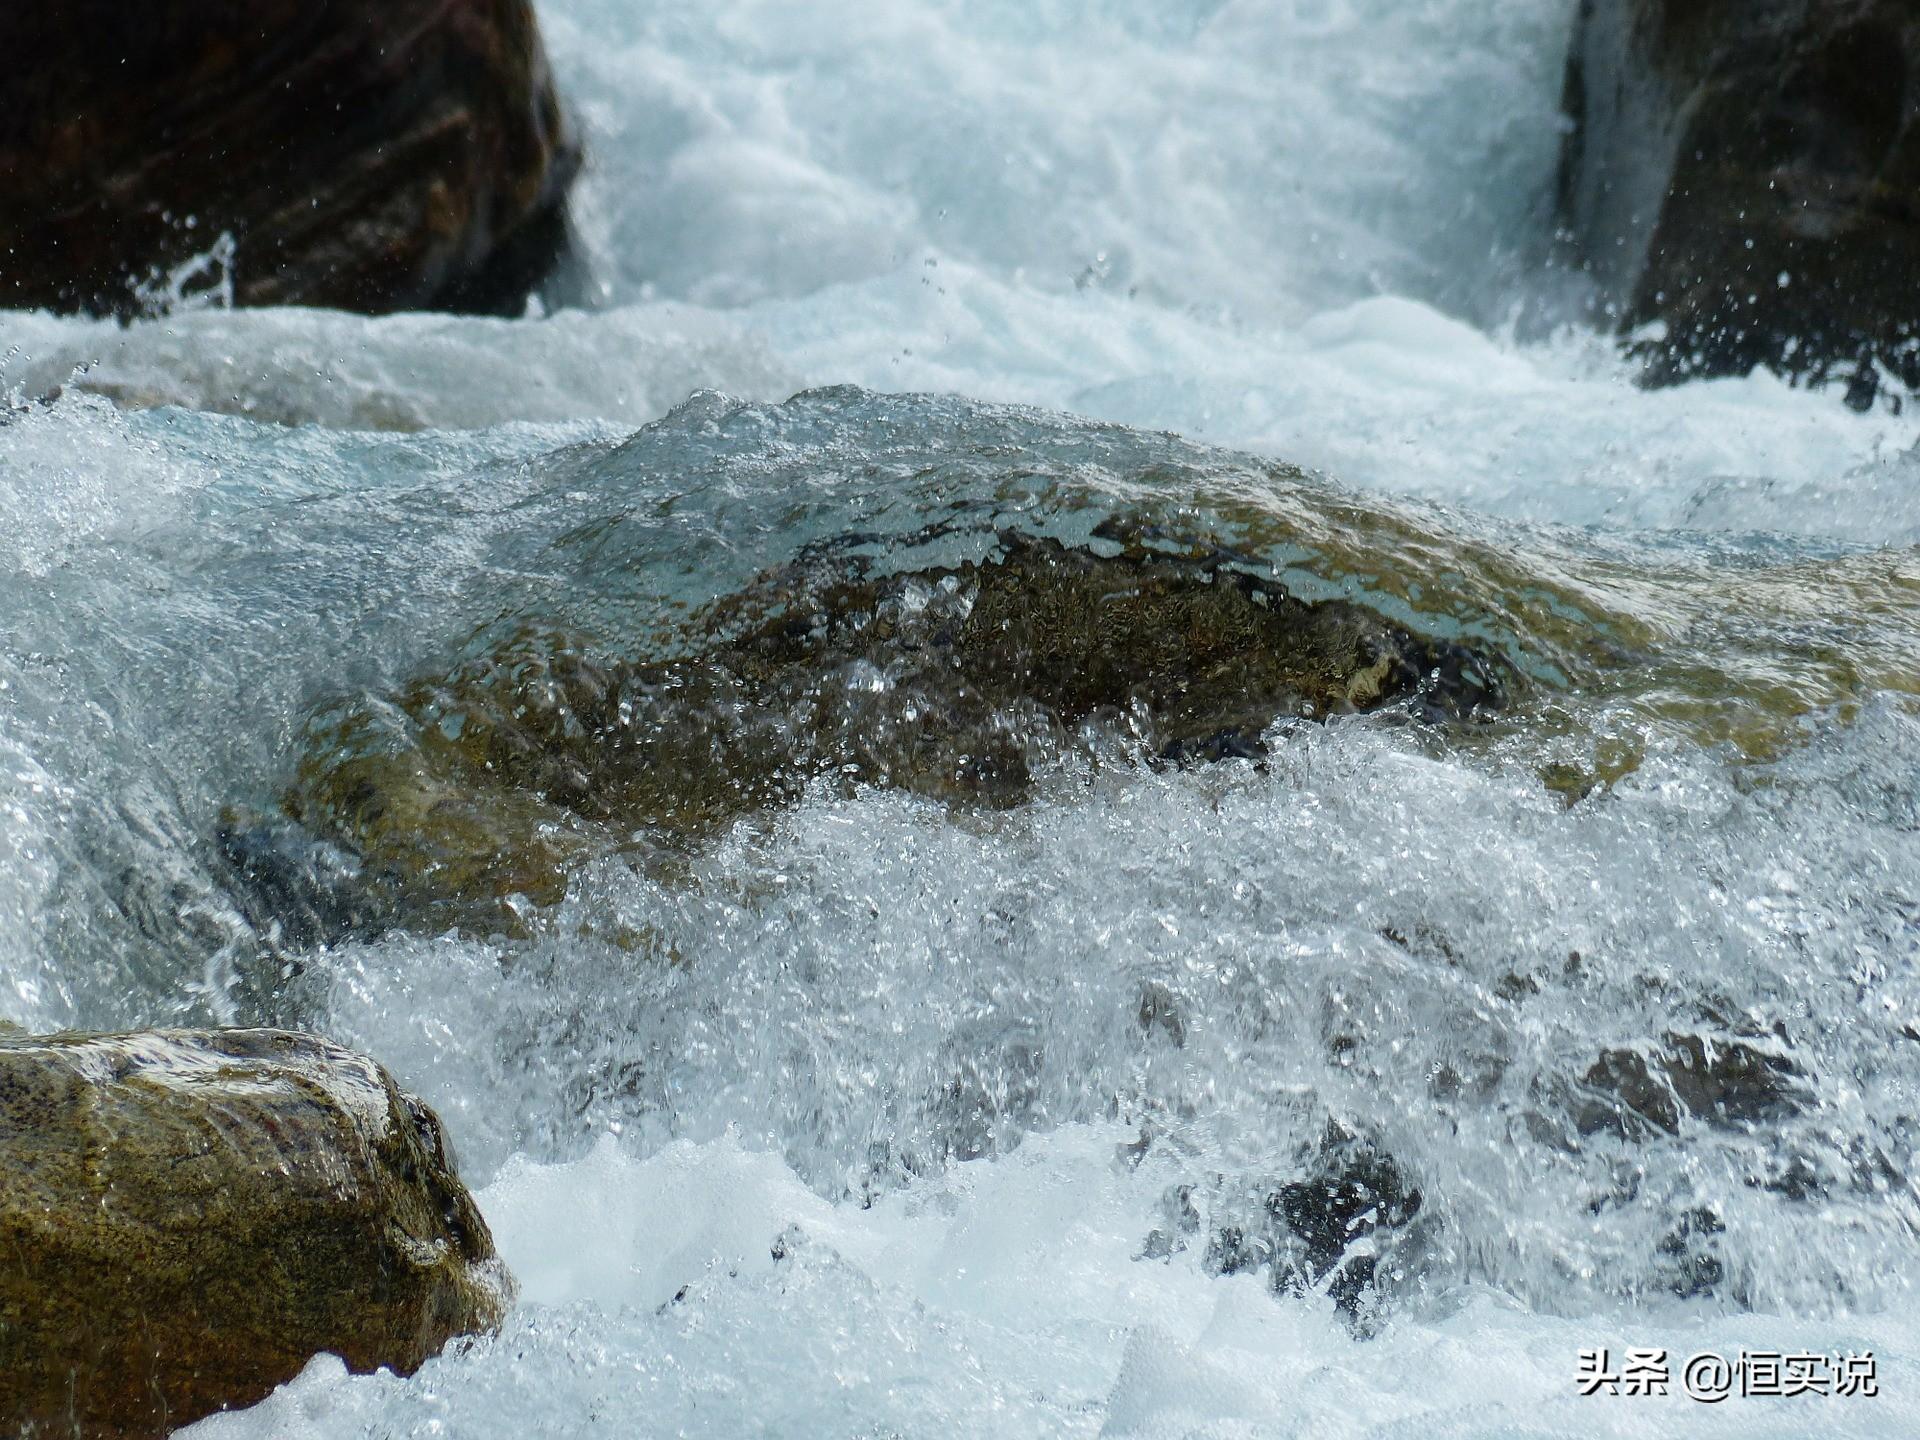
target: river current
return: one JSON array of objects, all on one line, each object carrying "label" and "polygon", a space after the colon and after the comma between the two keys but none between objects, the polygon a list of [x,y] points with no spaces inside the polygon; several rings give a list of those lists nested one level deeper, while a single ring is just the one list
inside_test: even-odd
[{"label": "river current", "polygon": [[[574,273],[521,320],[223,310],[215,255],[168,316],[131,325],[0,314],[0,1017],[33,1029],[296,1022],[367,1050],[435,1106],[523,1295],[501,1336],[461,1343],[410,1378],[349,1376],[327,1357],[256,1409],[203,1422],[194,1435],[1892,1436],[1920,1431],[1920,635],[1920,419],[1755,377],[1645,392],[1555,260],[1550,202],[1572,0],[547,1],[541,22],[588,141]],[[513,925],[322,935],[235,882],[234,817],[274,814],[333,712],[398,716],[392,697],[524,625],[561,626],[612,656],[651,654],[680,619],[827,545],[897,572],[1001,554],[1009,538],[1195,556],[1483,653],[1513,678],[1505,708],[1469,726],[1356,714],[1274,728],[1261,756],[1164,765],[1110,736],[1047,758],[1022,804],[982,808],[828,775],[699,837],[665,867],[608,844]],[[1580,1350],[1702,1352],[1874,1353],[1878,1397],[1580,1397]],[[1332,1243],[1312,1196],[1347,1192]]]}]

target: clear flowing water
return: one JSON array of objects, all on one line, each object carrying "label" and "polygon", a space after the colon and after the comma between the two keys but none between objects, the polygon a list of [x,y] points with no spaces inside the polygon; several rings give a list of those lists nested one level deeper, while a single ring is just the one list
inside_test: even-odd
[{"label": "clear flowing water", "polygon": [[[1557,95],[1573,0],[1081,0],[658,4],[553,0],[542,20],[593,150],[579,199],[584,304],[512,321],[190,310],[132,328],[5,314],[0,485],[0,1016],[36,1029],[264,1019],[304,1023],[366,1048],[437,1106],[524,1295],[502,1336],[460,1345],[412,1378],[350,1377],[325,1358],[260,1408],[203,1425],[224,1435],[1897,1435],[1918,1430],[1920,1153],[1920,423],[1755,378],[1648,394],[1576,315],[1577,284],[1547,266]],[[1225,546],[1240,567],[1505,656],[1525,692],[1487,724],[1437,728],[1355,716],[1274,731],[1266,759],[1177,769],[1059,757],[1025,805],[990,812],[838,783],[704,837],[669,876],[603,853],[511,937],[397,932],[318,945],[237,891],[216,840],[229,807],[274,808],[324,707],[382,699],[507,624],[561,623],[627,654],[655,645],[673,619],[838,536],[896,567],[1012,529],[1088,546],[1116,518],[1165,547]],[[1579,1399],[1579,1348],[1875,1351],[1879,1399]],[[1299,1275],[1290,1194],[1370,1164],[1381,1212]],[[1342,1266],[1376,1262],[1359,1320],[1338,1305]]]}]

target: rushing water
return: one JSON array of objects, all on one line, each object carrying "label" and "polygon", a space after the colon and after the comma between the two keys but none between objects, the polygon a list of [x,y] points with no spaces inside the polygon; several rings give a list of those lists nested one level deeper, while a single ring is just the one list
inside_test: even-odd
[{"label": "rushing water", "polygon": [[[882,6],[552,0],[543,21],[592,145],[572,306],[514,321],[190,310],[130,328],[7,314],[0,461],[0,1016],[37,1029],[260,1019],[303,1023],[370,1050],[437,1106],[525,1296],[506,1329],[397,1380],[318,1361],[286,1392],[204,1434],[1894,1435],[1920,1428],[1920,1336],[1907,1316],[1920,1270],[1920,466],[1916,420],[1753,378],[1648,394],[1577,316],[1579,285],[1547,264],[1558,89],[1573,0],[902,0]],[[646,654],[687,614],[818,545],[844,541],[901,570],[984,552],[1004,530],[1098,548],[1116,526],[1499,656],[1518,679],[1506,710],[1466,726],[1355,716],[1273,731],[1266,756],[1182,769],[1059,755],[1021,806],[989,810],[837,782],[703,836],[665,874],[607,846],[509,936],[395,931],[320,944],[237,883],[216,839],[236,811],[272,813],[332,709],[371,707],[521,622],[566,626],[612,654]],[[1577,1399],[1576,1351],[1627,1347],[1876,1352],[1879,1399]],[[1362,1174],[1377,1205],[1333,1266],[1302,1264],[1289,1187]],[[1343,1311],[1341,1277],[1364,1254],[1374,1281]]]}]

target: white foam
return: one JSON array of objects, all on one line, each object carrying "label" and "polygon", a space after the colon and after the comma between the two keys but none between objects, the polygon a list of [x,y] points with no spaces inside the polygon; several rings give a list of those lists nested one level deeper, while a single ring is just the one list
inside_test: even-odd
[{"label": "white foam", "polygon": [[[324,1357],[264,1405],[195,1430],[225,1436],[632,1434],[1559,1437],[1920,1433],[1911,1215],[1916,838],[1914,717],[1885,700],[1809,723],[1809,744],[1752,787],[1713,752],[1655,753],[1641,775],[1564,811],[1520,755],[1462,756],[1360,724],[1288,739],[1269,774],[1135,775],[982,821],[895,795],[825,796],[716,842],[676,892],[612,872],[582,876],[565,916],[657,936],[678,965],[558,928],[525,945],[397,936],[300,958],[334,1033],[375,1053],[439,1108],[525,1296],[500,1338],[457,1347],[410,1379],[352,1376]],[[274,804],[305,705],[344,688],[389,688],[557,567],[546,525],[619,508],[543,452],[650,421],[699,387],[760,399],[841,381],[1035,403],[1284,456],[1347,482],[1546,524],[1744,531],[1909,547],[1920,542],[1920,415],[1860,414],[1762,375],[1644,393],[1607,338],[1554,326],[1561,284],[1545,271],[1563,53],[1576,0],[670,0],[545,0],[544,29],[591,148],[576,207],[593,305],[519,320],[203,310],[130,326],[8,313],[0,391],[66,394],[0,426],[0,1016],[37,1026],[219,1016],[234,978],[205,845],[222,803]],[[1199,1239],[1165,1261],[1139,1258],[1175,1182],[1222,1194],[1291,1173],[1332,1112],[1367,1123],[1426,1190],[1438,1235],[1379,1339],[1355,1342],[1323,1298],[1274,1297],[1263,1275],[1209,1275]],[[1645,1044],[1712,1009],[1726,1025],[1789,1023],[1819,1096],[1790,1137],[1830,1189],[1790,1199],[1772,1140],[1705,1125],[1638,1150],[1597,1136],[1554,1149],[1526,1137],[1608,1045]],[[1686,1402],[1575,1397],[1580,1347],[1875,1349],[1881,1400]],[[1677,1213],[1717,1205],[1719,1290],[1683,1303],[1664,1289],[1662,1238]],[[1180,995],[1189,1043],[1167,1046],[1135,1023],[1144,981]],[[1536,972],[1562,977],[1521,1009],[1498,987]],[[1488,1077],[1480,1106],[1445,1097],[1440,1075]],[[1418,956],[1381,933],[1425,925],[1443,944]],[[1138,1168],[1118,1156],[1146,1126],[1160,1137]]]},{"label": "white foam", "polygon": [[508,420],[651,420],[697,387],[772,400],[804,386],[849,382],[1036,403],[1282,455],[1369,487],[1422,494],[1535,521],[1766,529],[1905,542],[1920,534],[1920,489],[1910,482],[1920,417],[1862,416],[1763,376],[1643,395],[1608,346],[1587,334],[1516,342],[1505,325],[1516,308],[1550,314],[1559,283],[1540,270],[1559,135],[1560,68],[1573,0],[1410,6],[1383,0],[994,3],[933,0],[793,6],[750,0],[656,12],[600,0],[551,0],[541,8],[556,67],[582,115],[591,159],[576,196],[579,226],[601,309],[512,322],[412,315],[372,321],[306,312],[192,313],[131,327],[13,316],[4,384],[36,393],[70,382],[130,404],[180,404],[355,428],[475,427]]},{"label": "white foam", "polygon": [[[1913,1325],[1898,1316],[1812,1323],[1759,1315],[1699,1322],[1534,1316],[1493,1292],[1460,1290],[1427,1323],[1392,1326],[1375,1341],[1356,1341],[1332,1319],[1328,1302],[1275,1300],[1254,1278],[1207,1278],[1188,1255],[1146,1264],[1132,1258],[1146,1209],[1113,1157],[1119,1131],[1072,1126],[997,1161],[965,1167],[919,1193],[864,1207],[824,1204],[778,1161],[727,1137],[634,1159],[611,1137],[569,1166],[515,1166],[478,1197],[526,1291],[503,1335],[430,1362],[413,1380],[350,1376],[329,1356],[252,1411],[210,1419],[184,1433],[199,1437],[309,1437],[406,1433],[508,1437],[593,1423],[619,1433],[804,1435],[844,1431],[908,1435],[1267,1436],[1338,1440],[1393,1436],[1502,1437],[1887,1436],[1917,1423]],[[1880,1396],[1692,1401],[1678,1379],[1685,1357],[1708,1350],[1734,1358],[1743,1350],[1875,1353]],[[1675,1379],[1666,1397],[1579,1396],[1574,1380],[1580,1349],[1665,1348]]]}]

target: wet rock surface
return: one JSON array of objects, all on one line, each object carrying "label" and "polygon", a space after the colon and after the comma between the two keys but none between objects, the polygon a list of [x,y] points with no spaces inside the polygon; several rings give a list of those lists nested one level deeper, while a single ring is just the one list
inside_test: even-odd
[{"label": "wet rock surface", "polygon": [[[697,839],[747,813],[793,801],[814,781],[899,789],[957,804],[1003,807],[1023,801],[1042,767],[1063,757],[1120,754],[1156,765],[1257,756],[1272,722],[1396,707],[1418,720],[1466,719],[1499,706],[1512,680],[1504,664],[1453,644],[1429,641],[1345,601],[1300,602],[1279,585],[1222,563],[1130,550],[1114,555],[1003,533],[994,559],[891,575],[827,545],[694,616],[675,658],[599,662],[582,639],[526,628],[444,677],[316,715],[286,812],[394,897],[391,913],[429,924],[512,925],[502,903],[557,901],[571,866],[586,856]],[[300,885],[278,876],[287,838],[233,834],[226,840],[279,890]],[[344,912],[302,894],[296,912],[316,919]]]},{"label": "wet rock surface", "polygon": [[419,307],[517,315],[565,245],[564,195],[579,161],[527,0],[403,0],[390,4],[118,4],[84,0],[70,5],[10,7],[0,21],[0,47],[13,69],[0,134],[0,306],[132,316],[204,291],[242,305],[303,304],[378,313]]},{"label": "wet rock surface", "polygon": [[[1222,1210],[1229,1217],[1212,1231],[1204,1258],[1209,1273],[1230,1274],[1266,1269],[1276,1292],[1299,1294],[1323,1292],[1358,1333],[1370,1334],[1379,1317],[1383,1271],[1400,1267],[1424,1198],[1396,1160],[1354,1128],[1330,1122],[1318,1146],[1302,1158],[1302,1173],[1259,1194],[1257,1211],[1235,1220],[1231,1201]],[[1190,1206],[1190,1196],[1181,1195],[1178,1203]]]},{"label": "wet rock surface", "polygon": [[1795,1115],[1812,1104],[1812,1093],[1798,1066],[1781,1048],[1738,1039],[1669,1033],[1658,1047],[1604,1051],[1582,1078],[1590,1098],[1576,1112],[1577,1125],[1582,1135],[1606,1131],[1635,1139],[1658,1131],[1674,1135],[1689,1118],[1724,1128],[1758,1125]]},{"label": "wet rock surface", "polygon": [[160,1436],[211,1411],[254,1403],[322,1351],[340,1355],[352,1369],[411,1372],[453,1337],[496,1327],[513,1295],[485,1223],[449,1163],[434,1112],[401,1091],[377,1063],[308,1034],[259,1030],[32,1036],[0,1029],[0,1339],[0,1431],[47,1436]]},{"label": "wet rock surface", "polygon": [[1586,0],[1567,76],[1567,106],[1574,125],[1562,159],[1562,218],[1626,330],[1661,321],[1666,334],[1639,346],[1652,383],[1744,373],[1758,365],[1792,377],[1845,384],[1849,404],[1868,406],[1885,376],[1911,389],[1920,381],[1920,184],[1920,13],[1897,0]]}]

